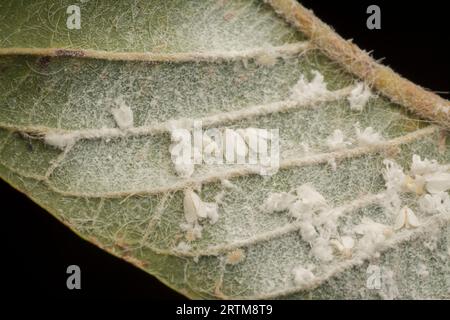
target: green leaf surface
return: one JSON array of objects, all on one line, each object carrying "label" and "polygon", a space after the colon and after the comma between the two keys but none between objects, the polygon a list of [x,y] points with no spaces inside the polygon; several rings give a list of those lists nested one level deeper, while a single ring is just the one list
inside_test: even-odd
[{"label": "green leaf surface", "polygon": [[[309,101],[278,112],[264,112],[243,116],[246,110],[259,110],[265,106],[289,104],[293,88],[302,75],[311,81],[316,70],[322,74],[330,91],[351,88],[360,82],[316,50],[308,50],[293,54],[274,55],[273,48],[308,40],[290,26],[262,1],[220,0],[84,1],[80,2],[82,25],[81,30],[67,30],[66,25],[68,1],[11,1],[0,3],[0,47],[93,49],[115,52],[192,53],[259,52],[247,58],[174,62],[114,61],[76,57],[0,56],[0,176],[63,222],[82,237],[154,275],[170,287],[192,298],[327,298],[449,298],[450,212],[430,214],[422,211],[419,205],[420,194],[404,192],[398,195],[403,204],[413,209],[421,222],[419,227],[399,230],[370,247],[357,246],[363,241],[354,229],[368,218],[386,226],[394,226],[396,215],[386,209],[384,198],[371,199],[386,190],[383,174],[385,158],[392,159],[408,172],[414,154],[447,165],[450,159],[449,144],[438,129],[408,113],[382,96],[374,95],[361,111],[352,110],[345,93],[330,99]],[[279,129],[281,169],[270,177],[242,171],[234,165],[199,165],[190,178],[181,178],[174,169],[169,150],[171,140],[169,123],[182,119],[206,119],[209,128],[250,128]],[[328,202],[330,214],[340,208],[343,213],[334,222],[335,236],[353,235],[357,243],[350,257],[334,253],[331,261],[324,262],[311,252],[311,244],[301,236],[299,223],[286,212],[266,212],[260,207],[272,193],[287,192],[306,183],[313,186]],[[190,242],[188,251],[179,250],[179,244],[189,242],[180,225],[186,222],[183,206],[184,190],[196,187],[202,201],[218,203],[219,220],[214,224],[203,221],[202,237]],[[135,128],[142,129],[141,133],[119,130],[110,109],[123,105],[132,109]],[[355,129],[357,122],[362,129],[371,127],[382,135],[382,142],[374,146],[357,145]],[[49,133],[85,135],[62,150],[46,143],[43,137]],[[337,128],[353,141],[352,145],[337,151],[330,150],[325,141]],[[367,285],[369,265],[379,267],[382,272],[382,288],[374,289]],[[310,269],[316,278],[304,286],[296,282],[293,270],[299,266]],[[114,128],[112,136],[103,133],[105,128]],[[86,133],[91,129],[99,133],[93,138]],[[232,183],[232,188],[223,185],[224,178]]]}]

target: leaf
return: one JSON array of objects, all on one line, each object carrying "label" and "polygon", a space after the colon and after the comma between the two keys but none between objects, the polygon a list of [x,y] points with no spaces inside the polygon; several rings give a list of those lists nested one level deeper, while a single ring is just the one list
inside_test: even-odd
[{"label": "leaf", "polygon": [[[0,176],[79,234],[105,250],[136,265],[190,298],[448,298],[449,213],[441,204],[439,213],[422,212],[417,205],[421,194],[389,189],[385,185],[400,187],[410,167],[413,155],[435,160],[447,171],[450,152],[440,127],[449,124],[444,112],[448,102],[400,78],[356,49],[351,49],[353,64],[345,64],[352,45],[341,39],[303,8],[287,0],[269,1],[281,16],[268,4],[250,0],[186,1],[178,0],[81,2],[82,30],[66,30],[68,1],[19,2],[10,0],[0,3],[0,105]],[[267,177],[239,165],[198,165],[191,177],[179,177],[170,156],[171,127],[187,122],[183,119],[201,119],[206,128],[245,129],[249,128],[280,129],[280,171]],[[421,225],[394,231],[396,201],[413,209]],[[376,291],[367,286],[369,265],[379,265],[384,274],[382,288]],[[260,209],[267,199],[296,199],[279,213]],[[398,164],[396,171],[384,177],[402,177],[387,184],[383,177],[387,157]],[[355,241],[343,254],[333,251],[332,243],[342,244],[347,238]],[[310,36],[312,23],[323,37]],[[183,202],[190,205],[188,226]],[[304,22],[299,28],[289,25],[282,17],[293,23]],[[197,208],[205,219],[194,220]],[[421,120],[406,109],[435,122]],[[409,177],[408,183],[417,183],[419,177]],[[381,94],[371,94],[368,85]],[[356,76],[365,78],[365,86]]]}]

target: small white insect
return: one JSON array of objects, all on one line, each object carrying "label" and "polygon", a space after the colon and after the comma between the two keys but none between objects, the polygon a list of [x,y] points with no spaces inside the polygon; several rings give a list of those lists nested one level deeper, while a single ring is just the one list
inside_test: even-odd
[{"label": "small white insect", "polygon": [[116,122],[120,129],[124,130],[133,127],[133,113],[130,107],[124,104],[123,103],[120,107],[111,109],[111,112]]},{"label": "small white insect", "polygon": [[396,218],[394,225],[394,230],[399,230],[403,228],[415,228],[419,226],[420,226],[420,224],[419,220],[412,210],[409,207],[405,206],[399,212]]},{"label": "small white insect", "polygon": [[362,111],[364,107],[372,96],[372,94],[370,88],[363,83],[358,83],[347,98],[350,104],[350,109],[356,111]]},{"label": "small white insect", "polygon": [[446,213],[450,213],[450,195],[446,192],[441,192],[439,193],[431,194],[427,194],[422,197],[418,200],[419,208],[425,213],[431,214],[435,213],[439,213],[441,214]]},{"label": "small white insect", "polygon": [[190,189],[185,190],[184,206],[185,210],[185,214],[190,217],[195,216],[198,218],[208,218],[215,217],[217,213],[217,203],[211,203],[203,202],[200,198],[195,192]]},{"label": "small white insect", "polygon": [[335,150],[345,148],[350,145],[351,145],[351,142],[347,141],[345,141],[345,139],[344,135],[342,131],[338,129],[336,129],[326,140],[326,144],[331,150]]},{"label": "small white insect", "polygon": [[200,198],[195,192],[190,189],[186,189],[184,193],[184,199],[183,201],[185,217],[187,223],[192,224],[196,223],[199,219],[203,219],[208,218],[211,224],[216,223],[219,218],[218,209],[217,203],[213,203],[203,202]]},{"label": "small white insect", "polygon": [[355,126],[356,134],[359,145],[364,146],[376,145],[383,141],[383,140],[382,136],[371,127],[367,127],[362,132],[358,125]]},{"label": "small white insect", "polygon": [[47,133],[44,138],[44,142],[49,145],[50,145],[59,149],[63,149],[70,145],[75,143],[76,139],[73,135],[69,134],[51,133]]},{"label": "small white insect", "polygon": [[300,286],[306,286],[312,284],[315,279],[315,277],[311,270],[303,268],[304,267],[298,266],[294,268],[292,272],[294,277],[294,281],[295,285]]},{"label": "small white insect", "polygon": [[355,241],[352,237],[348,236],[343,236],[339,239],[341,240],[334,239],[330,240],[330,244],[334,246],[334,247],[340,254],[346,258],[350,258],[352,256],[352,252],[355,245]]},{"label": "small white insect", "polygon": [[427,159],[421,160],[421,156],[414,154],[412,158],[412,162],[410,170],[411,174],[415,176],[416,175],[424,175],[434,173],[442,170],[441,166],[439,164],[436,160],[431,160],[431,161]]},{"label": "small white insect", "polygon": [[438,193],[445,192],[450,189],[450,173],[438,172],[432,174],[428,174],[424,176],[425,182],[425,190],[432,194]]}]

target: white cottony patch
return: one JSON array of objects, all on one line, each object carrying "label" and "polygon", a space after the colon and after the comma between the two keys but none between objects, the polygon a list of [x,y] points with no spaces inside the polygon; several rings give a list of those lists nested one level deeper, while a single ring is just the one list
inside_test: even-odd
[{"label": "white cottony patch", "polygon": [[287,210],[290,206],[296,199],[296,197],[289,193],[284,192],[280,193],[270,193],[262,206],[262,210],[269,213],[274,212],[279,212]]},{"label": "white cottony patch", "polygon": [[333,134],[329,136],[326,140],[326,144],[331,150],[335,150],[345,148],[349,145],[351,145],[351,142],[347,141],[345,141],[345,138],[343,133],[341,130],[337,129],[338,130],[334,130]]},{"label": "white cottony patch", "polygon": [[216,203],[203,202],[200,198],[195,192],[190,189],[186,189],[184,193],[184,201],[183,201],[185,217],[187,222],[191,224],[196,222],[198,219],[202,219],[209,218],[211,223],[217,222],[218,218],[218,207]]},{"label": "white cottony patch", "polygon": [[[328,234],[334,232],[329,230],[335,230],[335,222],[333,217],[326,217],[326,223],[322,223],[320,214],[325,209],[329,207],[324,197],[316,190],[312,186],[305,184],[287,193],[286,192],[269,194],[262,207],[265,212],[273,212],[288,211],[291,216],[295,218],[299,224],[299,232],[303,240],[307,242],[311,245],[311,255],[317,259],[323,261],[329,261],[333,259],[332,250],[326,238]],[[333,225],[330,227],[327,223]]]},{"label": "white cottony patch", "polygon": [[356,129],[356,134],[359,145],[364,146],[376,145],[383,141],[383,140],[382,136],[371,127],[368,127],[361,131],[358,124],[357,126],[356,124],[355,131]]},{"label": "white cottony patch", "polygon": [[116,122],[120,129],[124,130],[133,127],[133,113],[130,107],[123,103],[117,108],[112,108],[111,112]]},{"label": "white cottony patch", "polygon": [[372,250],[374,246],[388,238],[393,234],[393,229],[383,224],[375,222],[372,219],[364,217],[361,223],[354,228],[354,232],[359,235],[362,235],[362,238],[358,242],[358,246],[357,246],[360,250],[365,251]]},{"label": "white cottony patch", "polygon": [[311,271],[300,266],[294,268],[292,272],[294,276],[294,281],[295,285],[300,286],[305,286],[310,284],[315,280],[315,276],[314,275]]},{"label": "white cottony patch", "polygon": [[72,144],[75,143],[76,139],[73,135],[69,134],[51,133],[49,133],[45,135],[44,140],[45,143],[54,147],[61,149],[63,149]]},{"label": "white cottony patch", "polygon": [[189,241],[191,241],[201,237],[202,227],[199,221],[202,219],[209,219],[210,224],[213,224],[217,222],[219,218],[218,209],[217,203],[210,203],[202,201],[198,195],[190,189],[186,189],[184,193],[183,205],[184,207],[184,212],[186,223],[181,224],[180,226],[182,230],[187,232],[186,237]]},{"label": "white cottony patch", "polygon": [[290,99],[298,101],[302,101],[306,99],[314,99],[323,97],[329,95],[330,91],[327,89],[327,85],[324,81],[324,76],[315,70],[311,72],[314,74],[314,78],[310,82],[302,75],[296,84],[291,90],[291,94]]},{"label": "white cottony patch", "polygon": [[405,181],[406,176],[403,171],[403,168],[395,162],[391,160],[385,159],[383,162],[384,166],[385,164],[385,169],[383,171],[383,176],[385,180],[385,184],[388,190],[399,191],[403,188]]},{"label": "white cottony patch", "polygon": [[206,211],[200,198],[194,191],[189,189],[184,191],[184,201],[183,201],[185,217],[188,223],[192,223],[196,222],[200,218],[206,218],[207,216]]},{"label": "white cottony patch", "polygon": [[450,189],[450,173],[446,172],[448,169],[442,165],[438,164],[436,160],[423,160],[417,155],[413,155],[413,157],[409,175],[404,174],[402,167],[401,167],[392,160],[384,160],[383,162],[386,167],[383,173],[387,189],[395,192],[404,191],[409,191],[420,195],[426,192],[433,194],[444,192]]},{"label": "white cottony patch", "polygon": [[446,213],[450,213],[450,197],[448,193],[444,192],[432,194],[427,194],[420,198],[418,201],[419,208],[425,213],[432,214],[437,213],[442,214]]},{"label": "white cottony patch", "polygon": [[301,218],[303,213],[308,213],[320,211],[329,207],[324,197],[315,189],[311,186],[307,184],[301,186],[296,188],[297,200],[289,206],[289,210],[292,216],[296,218]]},{"label": "white cottony patch", "polygon": [[372,95],[371,91],[368,86],[367,87],[364,83],[360,83],[355,86],[355,87],[351,92],[347,99],[349,100],[351,110],[358,111],[362,111],[364,107]]},{"label": "white cottony patch", "polygon": [[415,228],[421,225],[418,219],[414,213],[409,207],[405,206],[399,212],[396,218],[394,226],[394,230],[398,230],[404,228]]},{"label": "white cottony patch", "polygon": [[318,260],[326,262],[333,260],[333,251],[328,241],[327,240],[320,237],[319,237],[313,241],[311,245],[311,251],[310,253]]}]

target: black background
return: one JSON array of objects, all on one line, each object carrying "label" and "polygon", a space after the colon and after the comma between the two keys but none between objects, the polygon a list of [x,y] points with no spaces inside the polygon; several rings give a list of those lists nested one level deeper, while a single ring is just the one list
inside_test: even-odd
[{"label": "black background", "polygon": [[[84,299],[85,298],[105,298],[184,299],[180,295],[167,288],[156,279],[82,240],[23,195],[1,181],[0,192],[2,203],[2,264],[8,268],[2,275],[1,292],[11,297]],[[337,32],[347,39],[352,38],[361,48],[372,52],[376,59],[384,58],[383,63],[390,66],[397,72],[416,83],[440,93],[444,97],[449,98],[449,94],[442,92],[450,90],[449,77],[450,66],[449,61],[450,53],[448,45],[450,28],[447,18],[448,12],[444,6],[445,1],[426,1],[417,6],[414,2],[400,1],[380,1],[330,1],[306,0],[302,4],[314,11],[322,20],[334,27]],[[66,290],[66,267],[72,264],[80,265],[82,272],[82,290]],[[382,18],[382,30],[368,30],[366,26],[366,9],[371,3],[381,6]]]}]

